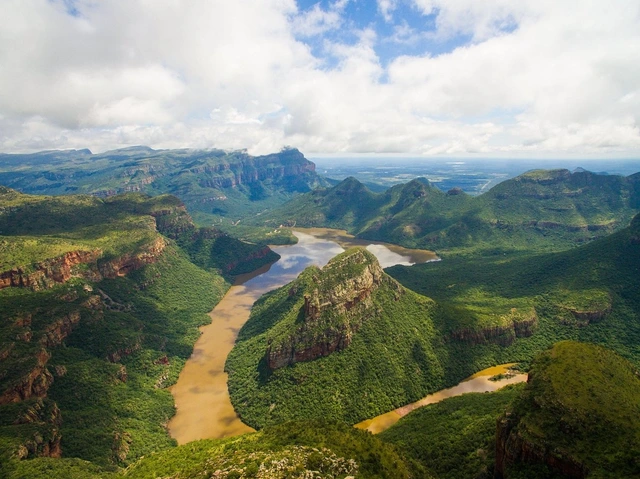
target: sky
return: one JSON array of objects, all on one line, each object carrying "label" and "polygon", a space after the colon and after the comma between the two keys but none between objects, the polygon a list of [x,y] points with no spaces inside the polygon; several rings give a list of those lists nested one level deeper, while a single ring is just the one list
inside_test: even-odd
[{"label": "sky", "polygon": [[89,148],[95,152],[140,144],[156,148],[203,148],[246,149],[253,154],[270,153],[291,145],[309,156],[407,155],[416,157],[579,158],[640,158],[640,1],[636,0],[277,0],[0,0],[0,152],[30,152],[48,149]]}]

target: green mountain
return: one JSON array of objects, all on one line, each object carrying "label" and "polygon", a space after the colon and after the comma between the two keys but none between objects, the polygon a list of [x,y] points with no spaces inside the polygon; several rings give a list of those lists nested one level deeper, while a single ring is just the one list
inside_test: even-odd
[{"label": "green mountain", "polygon": [[[437,302],[442,312],[436,325],[447,342],[450,358],[461,368],[474,363],[476,371],[486,364],[498,364],[515,361],[528,361],[536,354],[562,339],[570,339],[601,344],[640,365],[640,291],[637,286],[640,269],[640,215],[636,215],[628,227],[613,234],[569,251],[505,258],[487,257],[470,260],[454,256],[439,262],[409,267],[397,266],[387,269],[388,273],[405,286],[423,294],[427,294]],[[514,306],[520,312],[533,311],[532,320],[526,327],[527,331],[504,329],[499,324],[512,314]]]},{"label": "green mountain", "polygon": [[315,173],[315,165],[309,161],[296,149],[287,149],[275,154],[253,157],[244,151],[202,150],[187,149],[173,150],[156,150],[146,147],[131,147],[93,155],[89,150],[49,151],[32,154],[0,154],[0,183],[25,193],[56,195],[77,194],[89,194],[101,197],[130,192],[142,192],[155,195],[169,193],[180,198],[199,222],[210,224],[213,218],[226,217],[233,221],[256,214],[283,203],[297,194],[329,184]]},{"label": "green mountain", "polygon": [[[198,327],[209,322],[207,314],[230,286],[224,276],[275,260],[278,256],[260,246],[247,245],[210,228],[196,228],[179,199],[168,195],[151,198],[136,193],[102,199],[78,195],[51,197],[25,195],[0,186],[0,477],[35,477],[27,472],[32,466],[59,471],[78,471],[79,477],[128,465],[145,454],[176,445],[164,429],[167,421],[174,413],[173,399],[167,388],[176,380],[199,335]],[[76,459],[46,460],[59,457]]]},{"label": "green mountain", "polygon": [[328,418],[354,423],[405,404],[441,387],[444,382],[443,368],[436,352],[438,341],[433,324],[435,305],[431,300],[407,290],[385,274],[372,254],[360,248],[353,248],[335,257],[322,270],[315,267],[306,268],[292,283],[265,295],[255,303],[249,320],[241,330],[236,345],[227,359],[226,368],[229,374],[229,390],[234,406],[244,421],[256,428],[293,419]]},{"label": "green mountain", "polygon": [[[630,226],[614,234],[569,251],[525,256],[479,258],[473,262],[462,256],[410,267],[395,266],[386,271],[408,289],[384,284],[364,295],[372,302],[353,303],[360,293],[351,284],[365,284],[359,268],[370,269],[370,259],[351,251],[329,263],[323,270],[307,269],[296,281],[263,297],[256,304],[227,362],[230,392],[235,407],[245,421],[256,428],[294,418],[330,417],[353,423],[390,410],[457,382],[490,365],[531,360],[534,356],[564,338],[603,344],[640,365],[640,292],[636,286],[640,265],[640,217],[635,217]],[[343,291],[352,291],[344,300],[338,299]],[[411,290],[431,297],[416,296]]]},{"label": "green mountain", "polygon": [[323,226],[345,229],[361,238],[435,250],[442,254],[465,254],[500,255],[513,252],[546,251],[566,249],[608,234],[625,226],[640,206],[640,173],[630,176],[600,175],[585,171],[571,173],[567,170],[534,170],[499,184],[483,195],[472,197],[457,189],[444,192],[433,186],[425,179],[417,179],[405,184],[395,186],[382,193],[373,193],[354,178],[347,178],[335,187],[319,189],[304,195],[276,210],[253,220],[256,224],[271,225]]},{"label": "green mountain", "polygon": [[566,341],[558,343],[549,351],[539,356],[532,365],[528,383],[522,394],[498,423],[496,442],[496,478],[539,478],[560,477],[583,478],[589,477],[608,478],[631,478],[640,476],[640,385],[637,367],[609,350],[596,346]]}]

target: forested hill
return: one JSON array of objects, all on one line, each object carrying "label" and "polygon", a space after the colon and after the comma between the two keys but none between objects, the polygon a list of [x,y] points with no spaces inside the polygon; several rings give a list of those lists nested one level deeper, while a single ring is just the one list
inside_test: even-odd
[{"label": "forested hill", "polygon": [[[90,477],[91,470],[110,470],[127,465],[143,455],[175,445],[164,426],[174,412],[173,400],[168,388],[176,380],[199,335],[198,327],[210,321],[207,314],[228,288],[227,274],[249,270],[278,258],[270,249],[246,244],[210,228],[196,228],[182,203],[174,196],[148,197],[137,192],[103,199],[88,195],[32,196],[0,186],[0,477],[52,477],[53,472],[80,466],[80,477]],[[61,459],[47,463],[46,457],[87,460]],[[39,466],[50,472],[33,473]]]},{"label": "forested hill", "polygon": [[327,181],[316,174],[314,164],[308,160],[296,149],[285,149],[278,153],[262,156],[251,156],[244,151],[204,150],[193,149],[157,150],[146,147],[131,147],[93,155],[89,150],[46,151],[32,154],[0,154],[0,184],[27,193],[52,195],[89,194],[104,197],[127,192],[142,192],[156,195],[166,193],[174,194],[184,201],[192,215],[198,213],[203,221],[214,216],[224,216],[235,220],[281,204],[298,193],[307,192],[316,187],[328,185]]},{"label": "forested hill", "polygon": [[540,251],[563,250],[605,236],[625,226],[640,207],[640,173],[629,176],[603,175],[585,171],[551,170],[535,170],[503,182],[482,195],[473,197],[456,188],[443,192],[422,178],[392,188],[382,193],[373,193],[354,178],[347,178],[334,187],[315,190],[260,218],[258,225],[326,226],[345,229],[361,238],[386,241],[410,247],[434,249],[443,254],[500,254],[535,250]]}]

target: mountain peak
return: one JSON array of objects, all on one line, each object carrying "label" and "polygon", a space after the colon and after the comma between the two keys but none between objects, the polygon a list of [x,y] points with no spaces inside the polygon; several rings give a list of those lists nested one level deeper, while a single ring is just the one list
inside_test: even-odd
[{"label": "mountain peak", "polygon": [[290,287],[290,296],[301,296],[303,300],[296,323],[274,331],[269,339],[266,355],[266,362],[271,370],[319,358],[344,349],[350,345],[353,336],[367,318],[375,315],[371,296],[381,287],[391,287],[398,296],[405,291],[397,282],[386,275],[374,255],[365,249],[357,247],[348,250],[335,257],[322,270],[315,267],[307,268]]}]

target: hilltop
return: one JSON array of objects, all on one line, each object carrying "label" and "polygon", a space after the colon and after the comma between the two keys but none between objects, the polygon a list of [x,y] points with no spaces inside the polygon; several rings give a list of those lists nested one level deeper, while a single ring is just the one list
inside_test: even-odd
[{"label": "hilltop", "polygon": [[254,306],[250,318],[240,332],[235,346],[227,360],[226,369],[229,373],[229,390],[234,406],[244,421],[256,428],[290,419],[330,418],[354,423],[402,405],[440,387],[444,381],[442,367],[436,351],[436,338],[433,322],[435,304],[429,299],[405,289],[383,272],[374,256],[365,250],[355,247],[335,257],[324,268],[310,267],[305,270],[291,283],[262,297]]},{"label": "hilltop", "polygon": [[344,229],[360,238],[385,241],[409,247],[431,249],[445,255],[501,255],[514,252],[549,251],[567,249],[606,235],[625,226],[640,207],[640,174],[628,176],[601,175],[585,171],[551,170],[534,170],[499,184],[480,196],[470,196],[456,188],[443,192],[423,178],[390,188],[383,193],[373,193],[354,178],[348,178],[332,188],[322,188],[306,194],[261,218],[256,224],[276,225],[321,226]]}]

